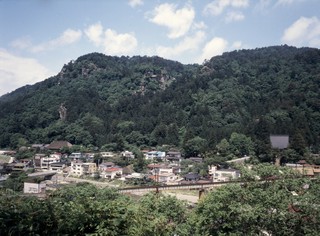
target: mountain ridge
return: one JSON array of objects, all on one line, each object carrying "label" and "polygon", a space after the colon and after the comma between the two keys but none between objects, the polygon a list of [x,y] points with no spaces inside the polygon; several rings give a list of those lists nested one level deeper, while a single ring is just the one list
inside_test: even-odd
[{"label": "mountain ridge", "polygon": [[[200,65],[187,65],[157,57],[113,57],[98,53],[84,55],[64,65],[59,74],[34,85],[21,88],[15,93],[0,98],[1,131],[0,146],[18,146],[12,137],[23,139],[29,143],[38,142],[49,142],[56,139],[66,139],[75,144],[102,146],[106,144],[122,142],[126,145],[143,146],[152,146],[168,144],[184,149],[188,142],[200,137],[204,144],[202,149],[195,153],[213,150],[220,141],[235,132],[247,135],[258,145],[262,143],[268,144],[268,134],[273,133],[289,134],[299,145],[301,154],[308,147],[315,149],[319,146],[319,122],[320,99],[318,94],[320,77],[320,50],[311,48],[296,48],[285,45],[230,52],[214,57]],[[67,109],[67,117],[65,123],[59,120],[58,108],[63,103]],[[257,147],[256,153],[260,155]]]}]

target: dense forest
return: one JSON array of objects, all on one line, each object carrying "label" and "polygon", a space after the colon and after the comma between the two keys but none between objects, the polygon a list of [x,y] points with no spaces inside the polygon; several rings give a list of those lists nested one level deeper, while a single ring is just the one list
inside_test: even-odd
[{"label": "dense forest", "polygon": [[[319,153],[320,139],[320,49],[288,47],[287,45],[229,52],[212,58],[201,65],[187,65],[157,57],[113,57],[95,53],[82,56],[64,66],[59,74],[34,85],[22,87],[11,93],[0,97],[0,147],[16,148],[34,143],[49,143],[54,140],[66,140],[74,144],[117,151],[131,146],[140,148],[162,146],[176,147],[183,151],[187,157],[207,153],[223,152],[233,139],[247,140],[251,147],[241,148],[241,143],[236,153],[238,156],[255,155],[264,161],[269,161],[270,145],[269,134],[287,134],[290,138],[290,146],[293,156],[302,156],[309,152]],[[63,116],[61,110],[65,111]]]},{"label": "dense forest", "polygon": [[[147,195],[134,198],[120,194],[116,189],[98,188],[86,183],[75,185],[68,185],[53,192],[44,199],[39,199],[33,196],[25,196],[13,191],[0,189],[0,235],[100,235],[115,236],[119,235],[146,236],[170,236],[174,235],[185,236],[234,235],[307,235],[312,236],[319,235],[320,227],[320,216],[319,199],[320,183],[319,179],[302,178],[291,170],[270,165],[255,165],[252,170],[242,170],[242,181],[250,181],[245,184],[229,184],[206,193],[196,206],[190,207],[187,203],[162,193],[151,193]],[[255,181],[256,176],[260,176],[264,181]]]}]

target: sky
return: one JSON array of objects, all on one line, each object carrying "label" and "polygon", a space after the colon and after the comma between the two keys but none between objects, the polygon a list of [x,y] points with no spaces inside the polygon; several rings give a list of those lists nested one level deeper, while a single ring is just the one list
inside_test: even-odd
[{"label": "sky", "polygon": [[59,73],[63,65],[87,53],[98,52],[108,55],[124,56],[158,56],[186,64],[201,63],[224,52],[286,44],[291,46],[320,48],[320,0],[315,0],[0,0],[0,96],[27,84],[31,85]]}]

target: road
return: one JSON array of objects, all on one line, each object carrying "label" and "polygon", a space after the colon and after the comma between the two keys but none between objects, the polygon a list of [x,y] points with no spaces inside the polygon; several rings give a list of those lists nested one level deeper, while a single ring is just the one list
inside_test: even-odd
[{"label": "road", "polygon": [[[180,192],[179,193],[177,192],[163,191],[161,191],[159,192],[166,196],[173,196],[180,200],[185,201],[191,204],[196,204],[198,202],[199,198],[199,197],[195,195],[185,194],[184,194]],[[142,196],[148,193],[151,193],[148,191],[142,191],[140,192],[136,192],[128,193],[131,195],[138,196]]]},{"label": "road", "polygon": [[117,188],[120,186],[107,182],[103,182],[92,180],[78,178],[70,177],[64,177],[61,175],[57,175],[53,177],[51,181],[54,183],[65,184],[74,183],[87,182],[92,184],[98,187],[112,187]]},{"label": "road", "polygon": [[[87,182],[93,184],[98,187],[110,187],[119,188],[119,186],[108,182],[103,182],[92,180],[78,178],[70,177],[64,177],[61,175],[56,175],[56,178],[53,178],[51,181],[54,183],[66,184],[73,183]],[[168,190],[159,191],[165,195],[170,196],[174,196],[178,199],[181,200],[189,202],[187,203],[195,204],[198,202],[199,198],[198,194],[184,194],[180,192],[172,191]],[[138,191],[136,192],[134,191],[129,193],[132,195],[142,196],[146,194],[151,191]]]}]

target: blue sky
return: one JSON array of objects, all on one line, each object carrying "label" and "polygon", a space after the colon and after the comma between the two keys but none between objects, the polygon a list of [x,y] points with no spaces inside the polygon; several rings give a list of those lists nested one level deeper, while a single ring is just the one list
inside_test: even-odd
[{"label": "blue sky", "polygon": [[109,55],[125,56],[142,55],[151,56],[156,55],[186,64],[191,63],[201,63],[205,60],[228,51],[286,44],[299,47],[320,47],[320,0],[177,0],[173,1],[157,0],[0,0],[0,96],[26,84],[34,84],[58,73],[64,64],[76,59],[82,55],[93,52],[100,52]]}]

